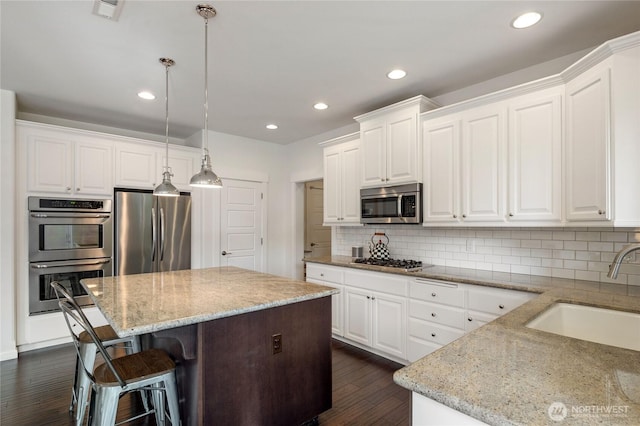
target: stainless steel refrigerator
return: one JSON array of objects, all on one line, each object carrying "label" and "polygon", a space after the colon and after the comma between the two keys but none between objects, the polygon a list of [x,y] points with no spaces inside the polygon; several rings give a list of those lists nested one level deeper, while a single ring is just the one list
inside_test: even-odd
[{"label": "stainless steel refrigerator", "polygon": [[150,272],[156,272],[191,269],[191,197],[186,193],[178,197],[162,197],[154,196],[151,191],[128,190],[116,188],[114,192],[114,241],[115,275],[123,275]]}]

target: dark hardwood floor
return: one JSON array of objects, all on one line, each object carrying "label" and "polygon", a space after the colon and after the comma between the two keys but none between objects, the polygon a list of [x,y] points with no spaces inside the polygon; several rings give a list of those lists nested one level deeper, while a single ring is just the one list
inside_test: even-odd
[{"label": "dark hardwood floor", "polygon": [[[335,340],[332,345],[333,362],[333,408],[321,414],[318,422],[323,425],[410,425],[410,392],[393,383],[392,375],[401,365]],[[22,353],[18,360],[3,361],[0,365],[1,380],[0,389],[0,426],[36,425],[73,425],[68,411],[75,364],[75,350],[70,344],[51,348]],[[121,398],[119,406],[118,422],[143,409],[137,394]],[[154,417],[148,416],[128,424],[134,425],[155,425]]]}]

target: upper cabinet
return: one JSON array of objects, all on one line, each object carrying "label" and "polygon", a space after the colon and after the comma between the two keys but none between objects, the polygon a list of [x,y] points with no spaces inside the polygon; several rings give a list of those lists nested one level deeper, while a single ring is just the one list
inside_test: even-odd
[{"label": "upper cabinet", "polygon": [[80,195],[110,195],[113,190],[113,145],[109,142],[96,137],[82,137],[73,132],[66,132],[58,129],[20,124],[17,128],[17,138],[26,145],[28,162],[27,167],[27,190],[33,192],[45,192]]},{"label": "upper cabinet", "polygon": [[423,112],[437,107],[437,104],[423,96],[418,96],[354,118],[360,123],[361,157],[361,187],[385,186],[416,182],[422,182],[421,150],[419,126],[419,114]]},{"label": "upper cabinet", "polygon": [[[121,187],[128,187],[146,189],[153,189],[162,182],[162,175],[166,159],[166,149],[156,146],[144,145],[133,143],[120,143],[116,148],[116,172],[115,185]],[[169,165],[173,175],[172,182],[179,190],[189,190],[189,181],[195,172],[195,168],[199,160],[199,153],[192,148],[174,147],[169,148]]]},{"label": "upper cabinet", "polygon": [[[131,188],[154,189],[162,180],[163,167],[166,160],[166,149],[164,144],[82,130],[22,121],[17,121],[16,134],[25,155],[26,175],[26,191],[32,193],[48,193],[67,194],[77,196],[112,196],[114,186]],[[173,173],[172,182],[179,190],[189,190],[189,180],[194,173],[200,157],[200,149],[180,146],[169,146],[169,164]]]},{"label": "upper cabinet", "polygon": [[359,186],[360,182],[360,145],[359,134],[356,133],[325,142],[326,146],[323,151],[324,159],[324,190],[323,194],[324,210],[323,222],[327,224],[346,225],[360,224]]},{"label": "upper cabinet", "polygon": [[562,201],[562,86],[519,97],[508,102],[508,214],[507,219],[514,222],[531,221],[542,221],[550,223],[559,223],[562,219],[561,209]]},{"label": "upper cabinet", "polygon": [[611,219],[610,190],[610,115],[611,111],[610,98],[610,70],[607,64],[600,64],[566,84],[566,192],[566,216],[568,221],[607,220]]}]

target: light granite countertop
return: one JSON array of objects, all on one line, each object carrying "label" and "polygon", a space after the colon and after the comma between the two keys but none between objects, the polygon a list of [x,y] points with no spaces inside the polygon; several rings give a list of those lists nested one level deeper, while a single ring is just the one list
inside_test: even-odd
[{"label": "light granite countertop", "polygon": [[84,279],[80,281],[96,305],[120,337],[147,333],[216,319],[328,296],[340,292],[333,288],[278,276],[232,267],[211,268]]},{"label": "light granite countertop", "polygon": [[[538,297],[480,328],[471,332],[395,373],[394,380],[400,385],[481,421],[494,425],[540,425],[553,424],[582,425],[589,424],[640,425],[640,352],[569,338],[528,328],[524,325],[556,302],[568,302],[640,313],[640,289],[633,286],[468,270],[457,268],[433,267],[418,273],[410,272],[400,274],[472,284],[531,291],[541,293]],[[312,262],[373,270],[377,268],[350,264],[351,258],[344,255],[306,260]],[[551,419],[548,409],[564,405],[566,417],[559,422]]]}]

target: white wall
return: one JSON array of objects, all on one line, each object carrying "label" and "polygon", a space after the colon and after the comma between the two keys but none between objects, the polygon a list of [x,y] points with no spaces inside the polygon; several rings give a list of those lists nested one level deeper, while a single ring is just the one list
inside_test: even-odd
[{"label": "white wall", "polygon": [[623,264],[617,279],[612,281],[606,277],[609,265],[618,251],[627,244],[640,242],[640,229],[590,228],[425,228],[420,225],[400,225],[381,227],[367,225],[361,228],[336,228],[336,236],[332,242],[333,254],[351,256],[351,246],[364,246],[366,254],[372,234],[379,231],[385,232],[390,241],[389,246],[391,257],[419,260],[427,264],[524,274],[583,280],[610,282],[640,286],[640,256],[632,263]]},{"label": "white wall", "polygon": [[0,361],[17,357],[16,343],[15,296],[15,247],[14,243],[15,239],[14,227],[15,219],[14,203],[15,191],[15,126],[16,100],[15,93],[7,90],[1,90],[0,113],[0,299]]}]

